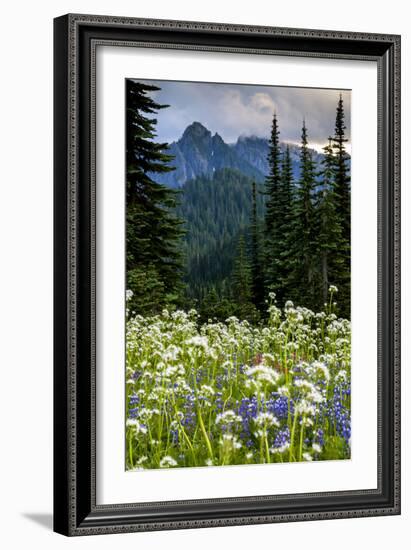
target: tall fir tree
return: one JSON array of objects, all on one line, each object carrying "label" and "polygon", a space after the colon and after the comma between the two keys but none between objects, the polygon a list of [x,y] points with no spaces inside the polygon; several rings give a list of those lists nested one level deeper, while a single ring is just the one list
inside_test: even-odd
[{"label": "tall fir tree", "polygon": [[328,144],[323,148],[324,156],[321,165],[319,189],[316,196],[316,249],[318,257],[318,269],[320,284],[317,305],[317,309],[321,309],[328,299],[328,290],[330,285],[338,286],[344,276],[346,251],[346,246],[340,217],[337,208],[335,184],[335,161],[331,137]]},{"label": "tall fir tree", "polygon": [[348,318],[350,317],[350,311],[351,307],[350,300],[351,291],[350,286],[351,258],[351,195],[350,158],[346,150],[346,144],[348,140],[345,133],[346,129],[344,107],[342,95],[340,95],[336,110],[335,131],[332,141],[335,161],[334,169],[336,206],[342,228],[343,244],[344,253],[345,257],[344,266],[338,278],[337,286],[339,291],[338,298],[339,313]]},{"label": "tall fir tree", "polygon": [[251,321],[255,321],[257,316],[257,311],[252,301],[252,283],[251,268],[247,253],[245,239],[243,234],[240,234],[237,247],[236,256],[233,269],[232,277],[233,299],[235,303],[235,313],[239,318]]},{"label": "tall fir tree", "polygon": [[289,272],[285,282],[290,290],[290,298],[300,305],[308,307],[314,307],[316,299],[315,295],[317,291],[315,236],[315,214],[313,200],[316,185],[315,168],[311,152],[308,147],[307,129],[304,120],[301,137],[300,164],[300,176],[296,186],[294,206],[292,218],[289,260]]},{"label": "tall fir tree", "polygon": [[[173,157],[166,154],[167,143],[155,143],[155,128],[157,121],[152,115],[168,106],[157,104],[149,94],[160,88],[127,79],[126,84],[127,114],[126,133],[126,161],[127,167],[126,190],[127,207],[126,212],[127,282],[128,288],[134,292],[129,308],[139,313],[153,313],[166,304],[175,302],[180,291],[182,262],[180,250],[180,238],[182,234],[181,222],[174,214],[176,203],[176,193],[155,181],[155,175],[173,170],[169,163]],[[148,300],[144,290],[146,286],[156,290],[152,295],[152,300]]]},{"label": "tall fir tree", "polygon": [[264,277],[262,269],[260,234],[260,226],[257,211],[257,194],[255,180],[252,183],[252,204],[250,220],[250,251],[251,265],[252,287],[252,300],[255,306],[259,309],[263,307],[264,301]]},{"label": "tall fir tree", "polygon": [[332,141],[335,158],[335,184],[336,198],[343,228],[343,235],[347,242],[350,242],[351,220],[351,216],[350,199],[351,201],[350,185],[351,179],[350,179],[349,156],[346,151],[346,144],[348,140],[345,135],[346,126],[345,125],[345,116],[342,96],[341,93],[339,99],[336,111],[335,132]]},{"label": "tall fir tree", "polygon": [[280,236],[279,245],[279,256],[278,277],[281,289],[281,295],[276,297],[280,306],[283,306],[283,301],[288,299],[291,294],[291,290],[288,286],[290,269],[292,269],[292,259],[290,255],[292,248],[292,242],[293,238],[292,229],[294,206],[294,187],[292,167],[289,144],[283,154],[281,169],[280,192],[280,203],[282,215],[279,219],[279,232]]},{"label": "tall fir tree", "polygon": [[273,116],[270,139],[268,158],[269,172],[266,178],[266,191],[265,193],[267,197],[265,215],[264,271],[265,287],[266,291],[270,291],[281,292],[278,269],[279,259],[279,244],[281,236],[279,228],[282,215],[280,201],[281,169],[281,155],[279,139],[280,132],[276,112]]}]

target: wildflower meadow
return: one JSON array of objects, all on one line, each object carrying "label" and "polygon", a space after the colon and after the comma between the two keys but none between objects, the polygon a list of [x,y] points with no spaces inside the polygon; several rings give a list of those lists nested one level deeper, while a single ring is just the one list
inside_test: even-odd
[{"label": "wildflower meadow", "polygon": [[333,296],[338,289],[331,287],[329,302],[320,314],[287,301],[282,310],[276,306],[271,293],[267,320],[253,327],[248,321],[230,317],[225,322],[211,321],[199,323],[197,311],[163,310],[161,314],[146,317],[132,314],[127,321],[126,464],[128,469],[210,466],[343,459],[350,458],[350,321],[336,317]]}]

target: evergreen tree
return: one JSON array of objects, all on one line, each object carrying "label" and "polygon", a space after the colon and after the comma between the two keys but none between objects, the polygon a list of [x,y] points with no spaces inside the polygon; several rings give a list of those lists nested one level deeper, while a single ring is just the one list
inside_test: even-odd
[{"label": "evergreen tree", "polygon": [[265,255],[264,259],[265,263],[265,286],[267,291],[274,291],[278,292],[280,290],[278,276],[279,248],[279,244],[281,237],[279,229],[282,214],[280,201],[281,169],[281,159],[279,139],[279,129],[276,113],[274,113],[272,124],[268,157],[269,173],[266,179],[266,192],[267,198],[266,202],[265,223]]},{"label": "evergreen tree", "polygon": [[256,184],[253,180],[252,187],[252,204],[250,224],[250,248],[251,264],[252,286],[252,299],[255,306],[260,309],[263,305],[264,301],[264,279],[262,269],[261,260],[260,239],[258,218],[257,209],[257,199]]},{"label": "evergreen tree", "polygon": [[345,129],[346,131],[344,109],[342,95],[340,94],[336,112],[335,133],[332,139],[335,158],[335,190],[337,203],[343,229],[343,235],[347,242],[350,242],[351,220],[350,202],[351,198],[350,189],[350,179],[349,158],[344,145],[349,141],[345,136]]},{"label": "evergreen tree", "polygon": [[324,158],[322,162],[322,169],[320,173],[321,181],[321,185],[317,194],[316,207],[316,221],[317,225],[316,238],[316,249],[318,257],[318,265],[320,284],[320,291],[318,296],[317,309],[321,309],[327,301],[328,295],[328,290],[330,285],[340,286],[345,268],[346,245],[343,234],[340,216],[338,216],[335,186],[335,159],[333,153],[332,142],[330,138],[328,145],[323,148],[324,154]]},{"label": "evergreen tree", "polygon": [[127,288],[134,293],[128,303],[128,309],[131,315],[138,314],[152,315],[157,313],[159,305],[164,303],[165,287],[164,283],[159,279],[157,271],[153,265],[141,265],[132,269],[127,272]]},{"label": "evergreen tree", "polygon": [[203,300],[200,305],[200,322],[206,322],[210,319],[216,319],[220,321],[224,321],[229,317],[236,313],[236,305],[227,292],[218,293],[214,284],[205,295]]},{"label": "evergreen tree", "polygon": [[204,296],[203,300],[201,301],[200,310],[201,321],[206,322],[210,319],[217,317],[217,310],[219,302],[219,297],[215,286],[211,286],[211,287],[208,291]]},{"label": "evergreen tree", "polygon": [[[180,238],[182,234],[181,221],[173,214],[176,204],[176,193],[155,181],[155,175],[173,170],[168,164],[172,157],[164,152],[167,148],[167,144],[154,142],[156,119],[149,116],[167,106],[158,104],[148,94],[160,88],[127,79],[126,84],[127,113],[126,136],[126,154],[127,172],[126,189],[127,211],[126,215],[127,281],[128,288],[134,293],[130,309],[143,314],[158,309],[167,303],[175,302],[180,291],[181,267]],[[150,279],[157,291],[152,294],[152,302],[147,304],[146,298],[140,299],[144,294],[147,281],[140,275],[146,270],[150,275]]]},{"label": "evergreen tree", "polygon": [[312,159],[312,155],[308,148],[307,128],[304,121],[302,129],[300,160],[300,177],[296,187],[293,213],[292,217],[289,261],[290,267],[286,282],[287,286],[290,290],[290,298],[300,305],[308,307],[314,307],[316,296],[316,261],[315,238],[315,216],[313,198],[316,184],[314,163]]},{"label": "evergreen tree", "polygon": [[340,94],[336,112],[335,133],[332,139],[335,160],[334,169],[335,173],[334,178],[335,184],[334,184],[337,213],[340,219],[342,230],[344,258],[344,264],[341,269],[336,286],[337,286],[339,291],[338,298],[339,313],[348,318],[350,317],[350,297],[351,293],[350,284],[351,259],[351,191],[350,187],[351,183],[349,161],[349,157],[345,147],[348,140],[345,135],[345,116],[342,95]]},{"label": "evergreen tree", "polygon": [[233,289],[233,298],[235,305],[235,314],[242,319],[246,319],[251,321],[256,319],[257,311],[252,301],[252,288],[251,267],[247,256],[244,235],[241,234],[238,241],[237,250],[232,277]]},{"label": "evergreen tree", "polygon": [[279,241],[279,262],[278,277],[281,289],[281,294],[277,297],[277,301],[281,307],[284,300],[291,296],[291,290],[288,286],[290,269],[292,269],[292,259],[289,254],[292,249],[292,244],[293,235],[292,230],[294,207],[294,188],[292,168],[289,145],[287,145],[283,155],[280,185],[280,204],[282,214],[279,219],[279,232],[281,237]]}]

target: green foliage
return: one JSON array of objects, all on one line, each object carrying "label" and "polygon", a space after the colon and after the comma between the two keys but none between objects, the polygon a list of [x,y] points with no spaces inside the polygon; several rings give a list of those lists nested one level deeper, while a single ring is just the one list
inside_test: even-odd
[{"label": "green foliage", "polygon": [[233,294],[235,298],[235,307],[234,312],[237,317],[241,319],[245,319],[250,321],[254,321],[258,318],[256,308],[252,301],[252,286],[251,267],[248,258],[244,236],[241,234],[239,238],[237,248],[232,277],[233,289]]},{"label": "green foliage", "polygon": [[350,214],[350,181],[349,158],[344,145],[349,141],[345,136],[345,118],[342,95],[340,95],[336,112],[335,131],[334,137],[332,137],[332,144],[335,156],[335,187],[338,209],[340,212],[344,239],[349,242],[350,238],[351,219]]},{"label": "green foliage", "polygon": [[138,266],[127,272],[127,288],[133,293],[128,302],[128,309],[130,313],[145,315],[151,315],[161,310],[167,303],[165,292],[165,286],[162,280],[160,279],[156,269],[153,265]]},{"label": "green foliage", "polygon": [[264,280],[263,263],[261,245],[261,234],[260,225],[257,208],[257,187],[255,181],[252,182],[252,206],[250,218],[250,241],[249,250],[251,269],[251,277],[252,301],[257,309],[262,309],[264,305]]},{"label": "green foliage", "polygon": [[283,155],[280,185],[279,201],[281,212],[279,219],[279,230],[280,240],[278,246],[278,288],[282,290],[277,295],[277,301],[282,306],[285,298],[291,298],[293,291],[290,285],[290,279],[289,275],[293,267],[293,258],[292,254],[294,238],[293,225],[295,206],[295,193],[289,147],[288,144]]},{"label": "green foliage", "polygon": [[279,130],[276,116],[273,121],[271,149],[269,157],[271,173],[267,181],[270,207],[265,214],[266,239],[265,244],[265,278],[267,291],[274,290],[280,307],[287,298],[317,311],[322,309],[330,284],[339,289],[338,313],[345,318],[350,318],[350,196],[349,157],[345,150],[345,132],[343,103],[341,96],[337,108],[335,135],[324,149],[324,157],[320,168],[315,165],[308,143],[307,129],[304,122],[301,135],[300,176],[297,182],[293,183],[291,165],[288,148],[284,151],[280,174],[278,168],[278,140]]},{"label": "green foliage", "polygon": [[281,155],[279,139],[280,133],[276,113],[274,113],[271,130],[268,159],[269,169],[269,173],[266,179],[266,191],[267,199],[266,203],[265,220],[264,264],[265,278],[265,288],[269,291],[275,291],[278,296],[282,291],[280,283],[279,270],[282,237],[280,231],[282,213],[281,208]]},{"label": "green foliage", "polygon": [[[212,178],[201,176],[186,183],[181,193],[177,215],[184,220],[186,233],[183,240],[183,248],[186,261],[186,270],[184,279],[186,284],[186,296],[185,303],[187,308],[196,307],[204,318],[213,317],[224,319],[233,314],[236,302],[231,283],[231,277],[235,262],[237,242],[241,233],[245,235],[246,245],[250,239],[249,232],[250,219],[252,215],[252,181],[238,171],[230,169],[223,169],[215,172]],[[256,185],[256,213],[257,221],[262,218],[264,209],[261,183]],[[213,307],[212,297],[218,295],[219,307]],[[219,313],[215,314],[216,309]]]},{"label": "green foliage", "polygon": [[307,130],[304,122],[302,129],[300,161],[301,171],[299,180],[296,187],[290,226],[291,237],[290,241],[288,273],[284,277],[285,283],[290,290],[288,297],[297,302],[303,304],[307,307],[314,307],[316,299],[318,282],[316,276],[317,251],[315,245],[316,234],[315,229],[316,216],[313,199],[316,186],[315,169],[311,154],[308,148]]},{"label": "green foliage", "polygon": [[344,456],[344,452],[346,448],[346,443],[343,437],[337,436],[331,436],[326,440],[321,457],[321,460],[337,460]]},{"label": "green foliage", "polygon": [[204,321],[213,320],[223,320],[235,315],[236,307],[235,302],[231,299],[231,295],[227,288],[219,291],[213,286],[206,292],[200,304],[200,318]]},{"label": "green foliage", "polygon": [[[155,131],[156,119],[148,116],[167,106],[158,104],[150,97],[149,92],[156,91],[157,87],[127,80],[126,85],[127,102],[126,153],[127,172],[126,187],[127,208],[126,213],[126,242],[127,252],[126,259],[128,279],[127,284],[130,289],[133,285],[136,305],[138,296],[142,296],[147,289],[142,274],[147,271],[156,290],[153,295],[155,299],[151,307],[155,308],[161,301],[159,297],[160,289],[166,296],[178,296],[181,290],[181,279],[182,259],[179,241],[182,235],[181,222],[175,215],[174,210],[176,206],[176,193],[155,181],[155,175],[172,170],[168,164],[172,157],[166,154],[167,144],[155,142]],[[150,307],[142,303],[142,307]]]},{"label": "green foliage", "polygon": [[343,252],[344,257],[342,266],[336,273],[336,283],[340,290],[339,299],[340,313],[346,317],[350,317],[350,282],[351,260],[351,192],[350,187],[351,181],[349,163],[349,156],[346,151],[345,145],[348,140],[345,135],[345,118],[342,95],[340,95],[336,112],[335,133],[332,141],[334,152],[334,182],[336,209],[339,217],[342,230]]},{"label": "green foliage", "polygon": [[[346,265],[345,263],[347,244],[343,236],[342,222],[340,213],[337,208],[335,177],[335,160],[330,140],[328,145],[323,148],[325,154],[320,174],[321,180],[321,188],[317,191],[316,204],[316,234],[315,245],[318,258],[318,264],[320,284],[317,306],[321,307],[327,300],[328,289],[331,285],[336,286],[342,293],[349,284],[349,272],[345,273]],[[338,296],[340,303],[341,295]]]}]

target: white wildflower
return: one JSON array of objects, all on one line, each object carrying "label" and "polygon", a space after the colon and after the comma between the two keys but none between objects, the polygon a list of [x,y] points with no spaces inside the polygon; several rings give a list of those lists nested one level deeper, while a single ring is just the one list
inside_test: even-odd
[{"label": "white wildflower", "polygon": [[313,421],[310,417],[303,417],[302,421],[302,425],[307,427],[312,426],[313,426],[314,422]]},{"label": "white wildflower", "polygon": [[187,341],[187,344],[190,345],[201,348],[207,349],[208,347],[208,340],[206,336],[195,336],[193,337]]},{"label": "white wildflower", "polygon": [[313,361],[312,366],[316,371],[322,375],[327,383],[330,381],[330,373],[328,367],[323,363],[319,361]]},{"label": "white wildflower", "polygon": [[318,389],[314,388],[313,388],[308,397],[315,403],[318,404],[325,402],[326,399],[325,398]]},{"label": "white wildflower", "polygon": [[278,447],[274,447],[270,448],[270,453],[273,454],[279,454],[283,453],[289,449],[290,448],[290,444],[291,443],[287,442],[282,445],[283,446]]},{"label": "white wildflower", "polygon": [[242,443],[238,440],[237,436],[234,435],[230,433],[226,433],[228,434],[223,434],[222,438],[219,440],[219,444],[222,446],[224,451],[228,451],[240,449],[242,447]]},{"label": "white wildflower", "polygon": [[276,384],[280,376],[278,372],[274,369],[265,365],[256,365],[256,366],[245,368],[245,374],[251,378],[254,378],[256,382],[261,383],[265,383],[269,384],[274,385]]},{"label": "white wildflower", "polygon": [[279,386],[277,391],[280,396],[289,396],[290,394],[290,390],[288,386],[284,385],[283,386]]},{"label": "white wildflower", "polygon": [[309,391],[313,390],[314,388],[314,384],[305,379],[303,379],[299,378],[299,379],[294,380],[294,386],[300,388],[306,389]]},{"label": "white wildflower", "polygon": [[203,395],[204,396],[209,398],[213,396],[215,394],[215,390],[210,386],[205,384],[203,384],[200,389],[200,390]]},{"label": "white wildflower", "polygon": [[151,409],[147,408],[141,408],[138,414],[139,418],[145,421],[147,421],[151,419],[154,415],[160,415],[160,411],[156,408]]},{"label": "white wildflower", "polygon": [[145,435],[147,432],[147,428],[136,419],[127,419],[126,424],[126,426],[131,428],[134,432],[136,436],[140,434],[141,434]]},{"label": "white wildflower", "polygon": [[126,426],[130,427],[134,427],[139,424],[137,420],[135,419],[127,419],[126,424]]},{"label": "white wildflower", "polygon": [[180,355],[181,350],[178,346],[172,345],[170,345],[165,351],[163,355],[163,358],[165,362],[173,361],[177,360],[179,353]]},{"label": "white wildflower", "polygon": [[170,456],[166,456],[162,458],[160,462],[160,468],[167,468],[177,466],[177,461]]},{"label": "white wildflower", "polygon": [[233,411],[232,410],[228,410],[223,412],[224,413],[217,414],[216,419],[216,424],[228,425],[231,424],[238,423],[242,423],[242,417],[238,415]]},{"label": "white wildflower", "polygon": [[335,381],[338,382],[346,382],[347,378],[347,372],[344,370],[340,370],[337,374],[335,378]]},{"label": "white wildflower", "polygon": [[274,426],[278,427],[280,424],[278,420],[272,413],[264,412],[260,412],[256,417],[254,420],[255,424],[259,427],[270,427]]},{"label": "white wildflower", "polygon": [[295,414],[310,415],[314,416],[316,412],[316,408],[309,402],[305,399],[302,399],[300,402],[295,405]]}]

